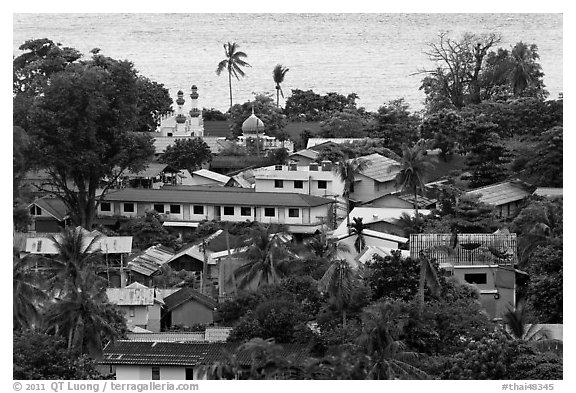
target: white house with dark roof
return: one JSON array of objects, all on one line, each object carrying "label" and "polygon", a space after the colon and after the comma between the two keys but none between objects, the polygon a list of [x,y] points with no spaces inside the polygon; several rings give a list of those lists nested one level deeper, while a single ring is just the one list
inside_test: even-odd
[{"label": "white house with dark roof", "polygon": [[313,233],[327,223],[334,200],[306,194],[288,193],[256,192],[252,189],[229,187],[218,187],[192,186],[183,189],[123,189],[107,194],[99,207],[98,215],[109,217],[144,217],[147,211],[155,210],[161,214],[163,219],[173,223],[196,224],[204,220],[233,221],[237,222],[254,221],[266,224],[273,223],[287,225],[290,232],[297,233]]},{"label": "white house with dark roof", "polygon": [[[405,231],[398,225],[398,221],[404,213],[411,217],[415,215],[414,209],[396,208],[387,208],[363,207],[355,207],[349,214],[350,222],[353,222],[353,217],[362,218],[363,224],[372,230],[384,233],[387,233],[399,236],[403,236]],[[348,233],[347,222],[345,219],[337,228],[332,235],[336,237],[344,235]],[[419,213],[425,215],[430,214],[431,210],[419,210]]]},{"label": "white house with dark roof", "polygon": [[466,192],[465,195],[472,196],[478,196],[480,202],[493,206],[496,210],[500,217],[507,217],[513,215],[519,208],[522,202],[532,194],[532,190],[529,185],[519,180],[511,180],[482,187]]}]

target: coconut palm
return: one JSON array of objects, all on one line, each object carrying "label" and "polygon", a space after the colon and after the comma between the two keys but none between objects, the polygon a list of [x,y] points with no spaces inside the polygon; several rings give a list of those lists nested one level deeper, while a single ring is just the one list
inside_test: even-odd
[{"label": "coconut palm", "polygon": [[355,159],[343,160],[338,163],[333,169],[344,185],[343,195],[346,201],[346,212],[347,226],[350,231],[350,220],[349,216],[350,204],[350,195],[354,190],[354,184],[357,174],[367,168],[370,162],[368,159],[356,158]]},{"label": "coconut palm", "polygon": [[298,258],[295,254],[290,251],[279,233],[272,226],[266,227],[259,224],[254,228],[252,228],[244,239],[237,255],[246,259],[248,262],[237,269],[234,273],[234,277],[240,289],[245,289],[255,285],[257,287],[277,283],[285,276],[288,269],[287,262],[290,258]]},{"label": "coconut palm", "polygon": [[88,354],[97,359],[102,353],[102,342],[104,338],[111,340],[115,339],[118,333],[111,317],[111,305],[107,302],[105,281],[87,268],[79,270],[75,282],[76,288],[55,299],[53,303],[48,307],[45,317],[45,321],[49,329],[53,329],[67,337],[68,348],[76,350],[84,354]]},{"label": "coconut palm", "polygon": [[418,353],[406,351],[405,345],[396,339],[402,330],[405,320],[400,317],[398,307],[392,304],[384,304],[380,303],[366,308],[362,315],[362,333],[355,342],[371,357],[371,368],[368,374],[368,378],[381,380],[398,379],[427,379],[427,374],[414,365],[418,357]]},{"label": "coconut palm", "polygon": [[353,270],[346,260],[335,260],[326,271],[319,281],[318,286],[319,291],[322,293],[328,294],[335,303],[342,315],[343,328],[346,328],[346,308],[350,301],[355,277]]},{"label": "coconut palm", "polygon": [[419,254],[420,269],[419,278],[418,297],[417,298],[418,306],[419,313],[422,313],[424,306],[424,294],[426,282],[434,295],[439,296],[441,289],[441,285],[438,277],[438,273],[429,256],[428,252],[421,251]]},{"label": "coconut palm", "polygon": [[509,308],[503,317],[505,325],[505,334],[510,338],[527,342],[541,352],[553,352],[562,357],[562,352],[563,346],[561,341],[550,338],[550,333],[547,329],[535,324],[528,324],[525,303],[523,299],[518,300],[516,309]]},{"label": "coconut palm", "polygon": [[350,233],[356,236],[354,243],[354,248],[359,255],[366,246],[366,241],[364,237],[364,230],[367,227],[363,223],[363,217],[353,217],[353,222],[350,226]]},{"label": "coconut palm", "polygon": [[26,329],[34,326],[40,318],[38,303],[46,299],[46,295],[39,285],[37,276],[33,274],[29,258],[21,259],[15,254],[13,256],[13,323],[15,329]]},{"label": "coconut palm", "polygon": [[243,51],[238,51],[239,45],[234,42],[232,43],[229,42],[223,45],[225,53],[225,59],[219,62],[216,72],[218,76],[225,70],[227,70],[229,78],[230,107],[231,109],[233,104],[232,97],[232,77],[233,75],[238,81],[240,77],[244,77],[245,74],[241,67],[251,67],[251,65],[241,59],[248,57]]},{"label": "coconut palm", "polygon": [[327,236],[326,231],[322,230],[309,239],[305,244],[310,252],[315,256],[321,258],[328,260],[334,259],[339,252],[350,252],[350,248],[346,244],[339,242],[337,238]]},{"label": "coconut palm", "polygon": [[281,64],[278,64],[274,67],[273,72],[273,78],[276,85],[277,95],[277,108],[279,108],[279,98],[281,94],[283,99],[284,97],[283,92],[281,88],[281,83],[283,83],[286,73],[290,70],[287,68],[282,66]]},{"label": "coconut palm", "polygon": [[541,66],[536,61],[539,57],[536,51],[537,48],[533,45],[529,47],[529,46],[522,42],[518,42],[514,47],[511,52],[513,66],[509,73],[509,77],[512,88],[515,95],[520,95],[524,90],[537,81],[539,76],[541,76]]},{"label": "coconut palm", "polygon": [[426,158],[424,145],[420,144],[417,144],[412,147],[405,145],[402,146],[402,152],[401,163],[396,167],[400,170],[396,177],[396,185],[403,191],[411,191],[414,195],[414,203],[415,215],[418,216],[418,192],[422,192],[425,188],[424,181],[424,177],[426,172],[432,169],[432,165]]}]

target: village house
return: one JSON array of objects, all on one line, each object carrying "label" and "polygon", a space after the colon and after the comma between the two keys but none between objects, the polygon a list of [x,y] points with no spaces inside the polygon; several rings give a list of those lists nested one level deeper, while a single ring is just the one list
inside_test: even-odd
[{"label": "village house", "polygon": [[190,224],[195,225],[204,220],[231,221],[235,222],[254,221],[266,224],[286,224],[289,231],[295,233],[313,233],[328,221],[333,200],[311,195],[288,193],[256,192],[252,189],[232,187],[209,187],[199,186],[193,189],[182,190],[164,189],[157,190],[147,189],[124,189],[107,194],[98,208],[98,215],[102,217],[144,217],[146,212],[154,210],[161,214],[163,220],[170,222],[174,226]]},{"label": "village house", "polygon": [[393,193],[399,190],[395,180],[398,173],[400,164],[396,161],[376,153],[369,155],[360,157],[359,160],[364,160],[367,164],[365,169],[356,174],[349,199],[357,205],[373,200],[384,195]]},{"label": "village house", "polygon": [[400,246],[407,243],[409,239],[402,237],[367,229],[366,229],[361,233],[365,243],[365,247],[358,252],[355,248],[355,243],[358,235],[354,233],[346,233],[338,236],[337,241],[339,246],[344,245],[344,249],[337,250],[337,259],[342,259],[347,261],[352,267],[357,268],[361,262],[365,262],[365,258],[361,260],[360,259],[364,254],[367,249],[373,248],[371,252],[382,252],[385,254],[389,253],[393,250],[398,250]]},{"label": "village house", "polygon": [[212,324],[214,321],[214,313],[218,304],[217,301],[208,296],[202,294],[198,291],[189,287],[184,287],[164,298],[164,306],[162,310],[162,329],[167,330],[174,326],[182,326],[189,327],[200,324]]},{"label": "village house", "polygon": [[[206,371],[207,367],[219,362],[226,362],[229,354],[236,353],[236,361],[239,365],[249,369],[252,362],[252,353],[247,350],[236,352],[241,343],[203,342],[175,342],[118,340],[108,344],[104,349],[103,358],[98,363],[107,367],[109,372],[115,374],[116,380],[184,380],[207,379]],[[307,354],[306,346],[302,344],[282,344],[280,356],[294,360],[296,364],[303,362]]]},{"label": "village house", "polygon": [[289,159],[294,162],[296,162],[298,166],[306,166],[317,161],[319,154],[317,151],[310,149],[304,149],[292,153],[289,155]]},{"label": "village house", "polygon": [[490,234],[416,234],[410,235],[410,256],[417,259],[421,252],[427,252],[431,258],[435,258],[442,269],[462,283],[466,283],[474,285],[478,288],[482,305],[491,318],[500,319],[510,309],[516,307],[516,274],[526,274],[514,268],[517,261],[517,243],[516,234],[505,230]]},{"label": "village house", "polygon": [[416,199],[417,203],[418,209],[427,209],[429,210],[435,208],[437,200],[418,195],[417,199],[413,194],[409,194],[401,192],[397,192],[377,197],[372,200],[364,202],[361,206],[366,207],[387,208],[391,208],[414,209]]},{"label": "village house", "polygon": [[164,304],[163,298],[158,289],[154,288],[149,288],[139,283],[134,283],[122,288],[107,288],[106,292],[109,302],[117,306],[124,315],[127,325],[139,327],[154,332],[160,332],[161,308]]},{"label": "village house", "polygon": [[480,202],[493,206],[500,217],[508,217],[514,215],[521,205],[523,201],[531,195],[534,189],[525,183],[518,180],[511,180],[479,188],[466,192],[465,195],[472,196],[478,196]]},{"label": "village house", "polygon": [[49,196],[42,196],[27,206],[32,220],[29,230],[31,231],[47,233],[56,233],[61,231],[70,222],[69,217],[69,210],[63,200],[57,197]]},{"label": "village house", "polygon": [[310,149],[320,145],[328,143],[341,144],[345,143],[349,144],[366,140],[367,138],[321,138],[308,138],[306,149]]},{"label": "village house", "polygon": [[[404,230],[399,221],[403,214],[413,217],[415,216],[415,212],[413,208],[389,208],[363,207],[355,207],[349,214],[349,220],[352,224],[354,218],[361,218],[363,223],[366,228],[379,232],[386,233],[402,237],[405,235]],[[337,237],[348,233],[347,222],[345,219],[339,225],[332,235]],[[419,213],[425,215],[430,214],[431,210],[419,210]]]}]

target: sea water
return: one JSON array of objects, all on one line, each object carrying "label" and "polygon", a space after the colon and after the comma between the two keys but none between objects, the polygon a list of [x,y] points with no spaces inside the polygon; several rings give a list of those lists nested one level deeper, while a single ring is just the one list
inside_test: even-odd
[{"label": "sea water", "polygon": [[454,37],[459,37],[465,32],[480,33],[497,32],[504,37],[500,46],[509,48],[519,41],[537,44],[545,77],[544,82],[553,99],[562,91],[562,58],[563,22],[561,14],[48,14],[14,14],[13,55],[18,56],[18,48],[26,39],[48,38],[65,46],[76,48],[87,56],[92,48],[100,48],[103,55],[132,61],[140,74],[165,85],[174,99],[178,90],[183,90],[187,99],[192,84],[198,85],[199,106],[226,111],[229,105],[228,77],[225,72],[218,77],[215,72],[218,62],[224,59],[223,43],[235,41],[248,56],[246,60],[252,67],[244,69],[247,77],[232,81],[234,103],[240,103],[253,99],[253,93],[267,92],[277,96],[271,72],[277,63],[289,68],[281,88],[287,98],[293,89],[311,90],[320,94],[335,92],[346,95],[353,92],[359,95],[358,105],[373,111],[388,101],[403,97],[414,111],[423,107],[424,94],[419,89],[423,75],[418,71],[435,67],[424,53],[428,43],[434,41],[439,32],[447,31]]}]

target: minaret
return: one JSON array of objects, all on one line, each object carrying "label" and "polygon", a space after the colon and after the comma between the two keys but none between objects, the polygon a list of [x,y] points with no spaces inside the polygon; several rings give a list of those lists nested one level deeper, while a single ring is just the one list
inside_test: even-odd
[{"label": "minaret", "polygon": [[192,85],[191,89],[192,93],[190,94],[191,102],[191,110],[189,111],[190,117],[190,124],[192,132],[192,136],[203,136],[203,128],[201,122],[201,112],[197,106],[197,101],[199,96],[198,94],[196,85]]},{"label": "minaret", "polygon": [[177,94],[178,98],[177,97],[176,103],[178,106],[178,113],[176,117],[176,127],[174,134],[177,135],[182,135],[186,132],[185,131],[186,116],[184,115],[183,108],[185,101],[183,97],[184,95],[183,91],[179,90]]}]

